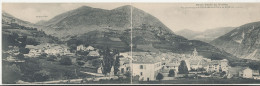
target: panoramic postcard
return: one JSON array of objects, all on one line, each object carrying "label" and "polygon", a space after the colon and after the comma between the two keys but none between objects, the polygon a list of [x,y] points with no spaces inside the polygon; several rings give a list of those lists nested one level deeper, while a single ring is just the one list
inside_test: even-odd
[{"label": "panoramic postcard", "polygon": [[260,84],[260,3],[23,3],[2,3],[2,83],[5,84]]}]

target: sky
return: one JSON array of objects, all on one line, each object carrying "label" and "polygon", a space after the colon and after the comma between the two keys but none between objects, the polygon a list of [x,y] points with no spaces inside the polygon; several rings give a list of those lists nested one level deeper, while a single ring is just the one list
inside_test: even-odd
[{"label": "sky", "polygon": [[[260,3],[256,4],[250,3],[197,3],[132,3],[132,7],[133,6],[142,10],[156,17],[157,18],[173,31],[177,31],[185,29],[189,29],[195,31],[202,31],[219,27],[237,27],[244,24],[252,22],[260,21]],[[35,23],[41,20],[48,20],[59,14],[75,9],[82,6],[88,6],[96,8],[108,9],[108,10],[116,8],[122,6],[131,4],[129,3],[58,3],[60,4],[54,3],[2,3],[2,10],[20,19],[34,23]],[[212,8],[205,8],[210,7]]]}]

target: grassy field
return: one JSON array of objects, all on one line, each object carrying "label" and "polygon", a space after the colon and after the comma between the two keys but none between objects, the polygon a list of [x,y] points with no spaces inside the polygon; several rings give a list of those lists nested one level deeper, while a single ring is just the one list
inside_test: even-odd
[{"label": "grassy field", "polygon": [[[50,76],[54,79],[60,80],[59,79],[65,78],[64,75],[65,74],[70,74],[68,75],[72,77],[70,78],[86,77],[92,77],[85,74],[83,74],[79,71],[94,72],[95,70],[87,68],[82,68],[76,65],[70,65],[68,66],[64,65],[60,65],[60,63],[59,62],[55,62],[47,61],[44,59],[40,59],[41,67],[45,70],[46,70],[50,72]],[[76,69],[76,73],[75,71]]]}]

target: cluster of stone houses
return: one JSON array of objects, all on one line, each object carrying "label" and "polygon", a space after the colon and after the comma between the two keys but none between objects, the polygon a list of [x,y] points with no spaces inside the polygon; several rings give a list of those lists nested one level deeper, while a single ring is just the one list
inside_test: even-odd
[{"label": "cluster of stone houses", "polygon": [[90,46],[86,47],[82,44],[77,46],[77,51],[91,51],[95,49],[94,47]]},{"label": "cluster of stone houses", "polygon": [[[163,74],[166,78],[170,70],[172,69],[175,71],[175,75],[179,74],[178,73],[178,67],[183,59],[186,63],[187,67],[189,71],[200,69],[204,69],[204,71],[200,71],[200,73],[204,72],[205,73],[221,73],[225,72],[226,76],[229,77],[236,76],[244,78],[259,78],[259,70],[253,70],[247,67],[239,67],[238,66],[239,70],[238,69],[234,75],[231,71],[234,67],[229,66],[228,61],[227,59],[217,60],[213,60],[202,57],[204,56],[199,56],[195,48],[193,52],[193,53],[189,55],[190,54],[184,54],[166,53],[162,53],[142,52],[133,52],[132,61],[133,59],[132,66],[133,72],[133,76],[139,76],[139,80],[143,81],[156,80],[156,75],[159,73],[163,73]],[[123,73],[125,73],[125,69],[129,68],[127,69],[128,72],[130,67],[128,58],[132,59],[131,58],[130,52],[126,52],[128,53],[119,53],[126,58],[122,58],[123,61],[120,61],[121,71]]]},{"label": "cluster of stone houses", "polygon": [[5,51],[2,52],[4,53],[8,53],[9,54],[7,58],[5,59],[4,60],[13,62],[17,60],[15,57],[16,56],[19,54],[19,47],[15,46],[8,46],[9,50]]},{"label": "cluster of stone houses", "polygon": [[4,54],[8,54],[8,55],[4,60],[3,58],[4,61],[13,62],[25,62],[25,60],[17,59],[16,56],[21,53],[19,53],[19,48],[16,46],[9,46],[8,45],[9,49],[8,51],[4,51],[3,54],[6,53]]},{"label": "cluster of stone houses", "polygon": [[78,45],[77,47],[77,51],[86,51],[90,53],[86,56],[92,56],[97,57],[101,55],[98,53],[98,49],[93,48],[95,47],[90,46],[86,47],[83,45]]},{"label": "cluster of stone houses", "polygon": [[46,44],[42,44],[34,46],[35,45],[26,45],[25,49],[26,48],[30,49],[29,53],[28,54],[24,54],[24,56],[29,57],[37,57],[44,53],[48,54],[49,55],[55,55],[55,56],[59,55],[63,56],[61,55],[66,55],[70,56],[75,54],[73,52],[72,54],[69,50],[69,49],[70,48],[65,45],[55,44],[51,44],[47,43]]},{"label": "cluster of stone houses", "polygon": [[199,56],[197,51],[196,50],[195,48],[193,52],[191,55],[187,54],[167,54],[171,56],[166,57],[164,56],[162,60],[162,61],[164,65],[163,69],[168,69],[168,70],[172,69],[176,72],[178,72],[178,68],[180,64],[181,61],[184,60],[186,64],[189,71],[192,70],[196,70],[200,68],[206,69],[204,70],[207,72],[219,72],[226,71],[226,73],[229,67],[228,62],[229,61],[225,59],[221,60],[213,60],[206,58],[202,57],[204,56]]}]

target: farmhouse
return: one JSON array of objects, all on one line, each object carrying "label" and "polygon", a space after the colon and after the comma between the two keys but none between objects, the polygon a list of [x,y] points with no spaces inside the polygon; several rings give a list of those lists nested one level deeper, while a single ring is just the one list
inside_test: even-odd
[{"label": "farmhouse", "polygon": [[82,44],[78,46],[77,47],[77,51],[93,51],[95,48],[91,46],[86,47]]}]

